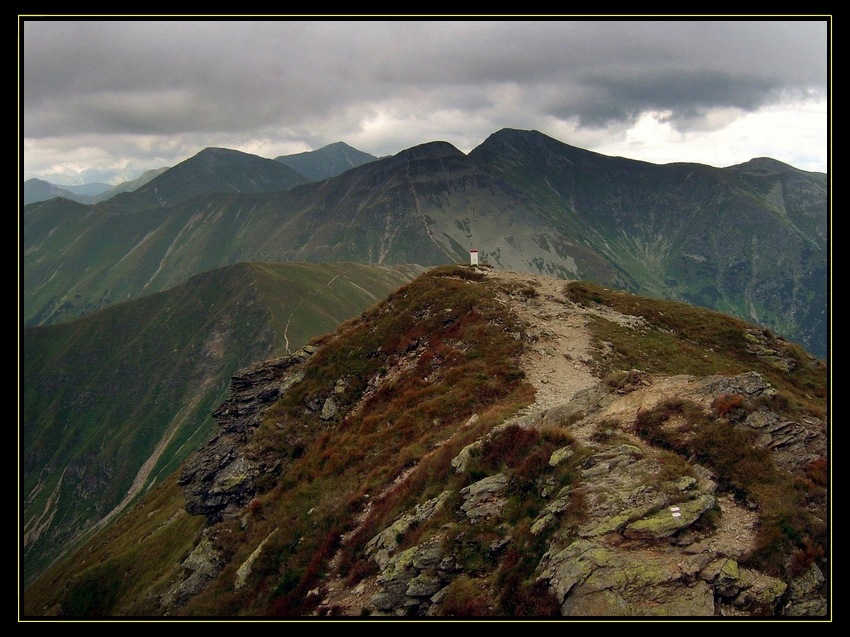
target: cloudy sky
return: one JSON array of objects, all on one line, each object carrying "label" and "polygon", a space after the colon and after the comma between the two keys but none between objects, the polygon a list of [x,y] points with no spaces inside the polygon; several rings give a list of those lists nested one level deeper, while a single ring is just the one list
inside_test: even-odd
[{"label": "cloudy sky", "polygon": [[825,18],[622,20],[559,19],[385,20],[228,19],[224,20],[33,18],[19,17],[22,178],[37,177],[62,184],[131,179],[147,169],[173,165],[210,146],[228,147],[270,158],[315,149],[339,140],[379,157],[422,143],[442,139],[467,153],[500,128],[536,129],[563,142],[602,153],[661,163],[688,161],[724,167],[766,155],[805,170],[828,171],[830,24]]}]

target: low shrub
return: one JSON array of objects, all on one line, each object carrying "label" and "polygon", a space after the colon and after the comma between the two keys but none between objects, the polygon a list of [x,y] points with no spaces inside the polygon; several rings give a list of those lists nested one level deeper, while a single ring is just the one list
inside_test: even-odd
[{"label": "low shrub", "polygon": [[493,614],[490,600],[482,585],[483,581],[474,579],[462,573],[452,581],[447,588],[442,604],[442,615],[450,617],[481,617]]}]

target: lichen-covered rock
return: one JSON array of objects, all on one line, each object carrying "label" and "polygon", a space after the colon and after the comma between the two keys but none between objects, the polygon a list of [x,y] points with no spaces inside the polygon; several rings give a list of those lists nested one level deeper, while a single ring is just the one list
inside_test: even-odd
[{"label": "lichen-covered rock", "polygon": [[486,519],[498,517],[507,501],[503,496],[508,484],[508,479],[506,475],[500,473],[483,479],[462,489],[460,493],[464,500],[461,508],[474,524]]},{"label": "lichen-covered rock", "polygon": [[451,465],[457,473],[465,473],[467,470],[475,451],[483,447],[483,441],[477,441],[464,447],[451,461]]},{"label": "lichen-covered rock", "polygon": [[558,449],[553,452],[549,460],[549,465],[555,467],[575,454],[571,446],[567,446]]},{"label": "lichen-covered rock", "polygon": [[578,540],[561,552],[546,556],[541,564],[541,578],[547,581],[561,604],[561,613],[566,616],[709,616],[714,614],[714,593],[708,584],[688,578],[680,566],[680,556],[674,552],[660,552],[648,550],[615,550],[587,540]]},{"label": "lichen-covered rock", "polygon": [[339,408],[336,401],[333,396],[329,396],[323,404],[320,416],[323,421],[331,420],[337,413]]},{"label": "lichen-covered rock", "polygon": [[748,569],[739,568],[739,575],[741,590],[734,598],[733,605],[754,615],[773,615],[778,607],[779,603],[787,588],[787,584],[780,579]]},{"label": "lichen-covered rock", "polygon": [[234,586],[237,589],[244,587],[252,569],[254,563],[258,558],[267,542],[274,536],[278,529],[274,529],[271,533],[269,533],[257,547],[241,565],[237,570]]},{"label": "lichen-covered rock", "polygon": [[431,598],[443,588],[452,576],[450,565],[453,561],[445,559],[442,549],[445,538],[441,534],[430,538],[419,545],[411,547],[394,555],[378,575],[376,581],[380,589],[378,593],[372,597],[371,602],[377,609],[383,612],[396,613],[400,612],[409,613],[415,608],[417,614],[424,614],[433,602]]},{"label": "lichen-covered rock", "polygon": [[721,557],[708,564],[700,573],[701,578],[710,583],[718,594],[725,597],[733,597],[739,593],[743,585],[737,561],[731,558]]},{"label": "lichen-covered rock", "polygon": [[782,610],[782,615],[793,616],[825,616],[829,610],[826,597],[819,592],[825,581],[822,570],[813,562],[803,574],[789,582],[787,593],[787,600]]},{"label": "lichen-covered rock", "polygon": [[442,580],[436,574],[421,572],[410,580],[406,592],[407,597],[431,597],[441,589],[442,585]]},{"label": "lichen-covered rock", "polygon": [[181,565],[184,570],[182,580],[175,586],[162,598],[161,603],[163,607],[181,606],[207,586],[220,572],[224,564],[221,554],[216,548],[208,533],[204,532],[194,548]]},{"label": "lichen-covered rock", "polygon": [[610,560],[611,552],[597,543],[586,540],[577,540],[564,549],[554,554],[547,553],[543,558],[538,568],[541,573],[540,578],[548,581],[559,600],[563,602],[574,586],[585,580],[596,567],[606,565]]},{"label": "lichen-covered rock", "polygon": [[627,538],[658,539],[668,537],[689,526],[698,520],[703,513],[714,506],[716,500],[713,496],[706,494],[691,500],[677,503],[648,516],[627,525],[623,533]]},{"label": "lichen-covered rock", "polygon": [[366,544],[365,551],[366,555],[376,561],[380,568],[386,568],[392,555],[398,547],[399,541],[411,528],[424,523],[437,512],[441,510],[451,495],[451,491],[443,491],[440,495],[416,506],[413,510],[405,513],[388,527],[376,535]]},{"label": "lichen-covered rock", "polygon": [[623,444],[610,449],[605,450],[589,457],[582,464],[582,478],[589,479],[616,470],[640,459],[644,456],[644,451],[635,445]]}]

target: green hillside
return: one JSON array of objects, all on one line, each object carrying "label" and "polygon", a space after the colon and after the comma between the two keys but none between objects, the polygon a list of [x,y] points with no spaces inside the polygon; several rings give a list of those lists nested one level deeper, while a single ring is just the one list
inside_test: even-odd
[{"label": "green hillside", "polygon": [[215,427],[209,412],[223,399],[231,376],[239,369],[255,361],[291,352],[377,301],[420,271],[417,267],[382,268],[355,264],[252,263],[206,272],[173,289],[117,305],[61,325],[24,329],[22,346],[22,436],[24,560],[26,577],[36,573],[102,518],[175,470],[183,459],[209,438]]}]

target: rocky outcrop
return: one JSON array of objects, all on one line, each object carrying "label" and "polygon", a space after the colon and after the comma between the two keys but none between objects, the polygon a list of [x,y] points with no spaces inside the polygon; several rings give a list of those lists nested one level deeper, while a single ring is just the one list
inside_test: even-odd
[{"label": "rocky outcrop", "polygon": [[186,462],[179,478],[186,500],[185,508],[191,515],[204,515],[211,524],[231,515],[237,515],[256,493],[256,481],[262,475],[279,470],[280,460],[261,461],[245,456],[245,445],[251,433],[259,426],[266,410],[303,377],[302,365],[316,350],[313,346],[305,346],[292,355],[270,360],[252,367],[232,377],[229,398],[212,413],[222,428],[220,432]]},{"label": "rocky outcrop", "polygon": [[711,377],[705,381],[705,393],[713,399],[721,397],[737,396],[743,398],[746,404],[756,404],[755,408],[747,409],[740,407],[729,412],[726,417],[740,426],[753,430],[758,435],[757,444],[772,451],[776,464],[785,470],[792,471],[827,455],[826,421],[807,414],[793,419],[773,411],[766,400],[757,405],[753,399],[774,397],[777,391],[756,371],[729,377]]},{"label": "rocky outcrop", "polygon": [[220,553],[215,547],[208,530],[205,530],[200,539],[192,551],[181,564],[183,576],[179,583],[175,586],[162,598],[161,603],[163,607],[180,607],[209,584],[220,572],[225,563]]},{"label": "rocky outcrop", "polygon": [[500,473],[476,482],[461,490],[460,493],[464,501],[460,509],[470,520],[474,524],[493,519],[498,517],[507,501],[504,494],[508,484],[508,477]]},{"label": "rocky outcrop", "polygon": [[390,561],[390,556],[399,548],[399,541],[409,530],[427,522],[434,514],[442,509],[451,494],[451,491],[444,491],[437,497],[429,500],[403,515],[396,521],[370,540],[365,547],[366,555],[374,560],[382,568],[386,568]]},{"label": "rocky outcrop", "polygon": [[444,553],[443,546],[446,539],[443,535],[437,535],[395,555],[376,578],[381,590],[370,601],[380,613],[400,615],[425,615],[433,603],[434,599],[452,578],[458,569],[457,564]]}]

